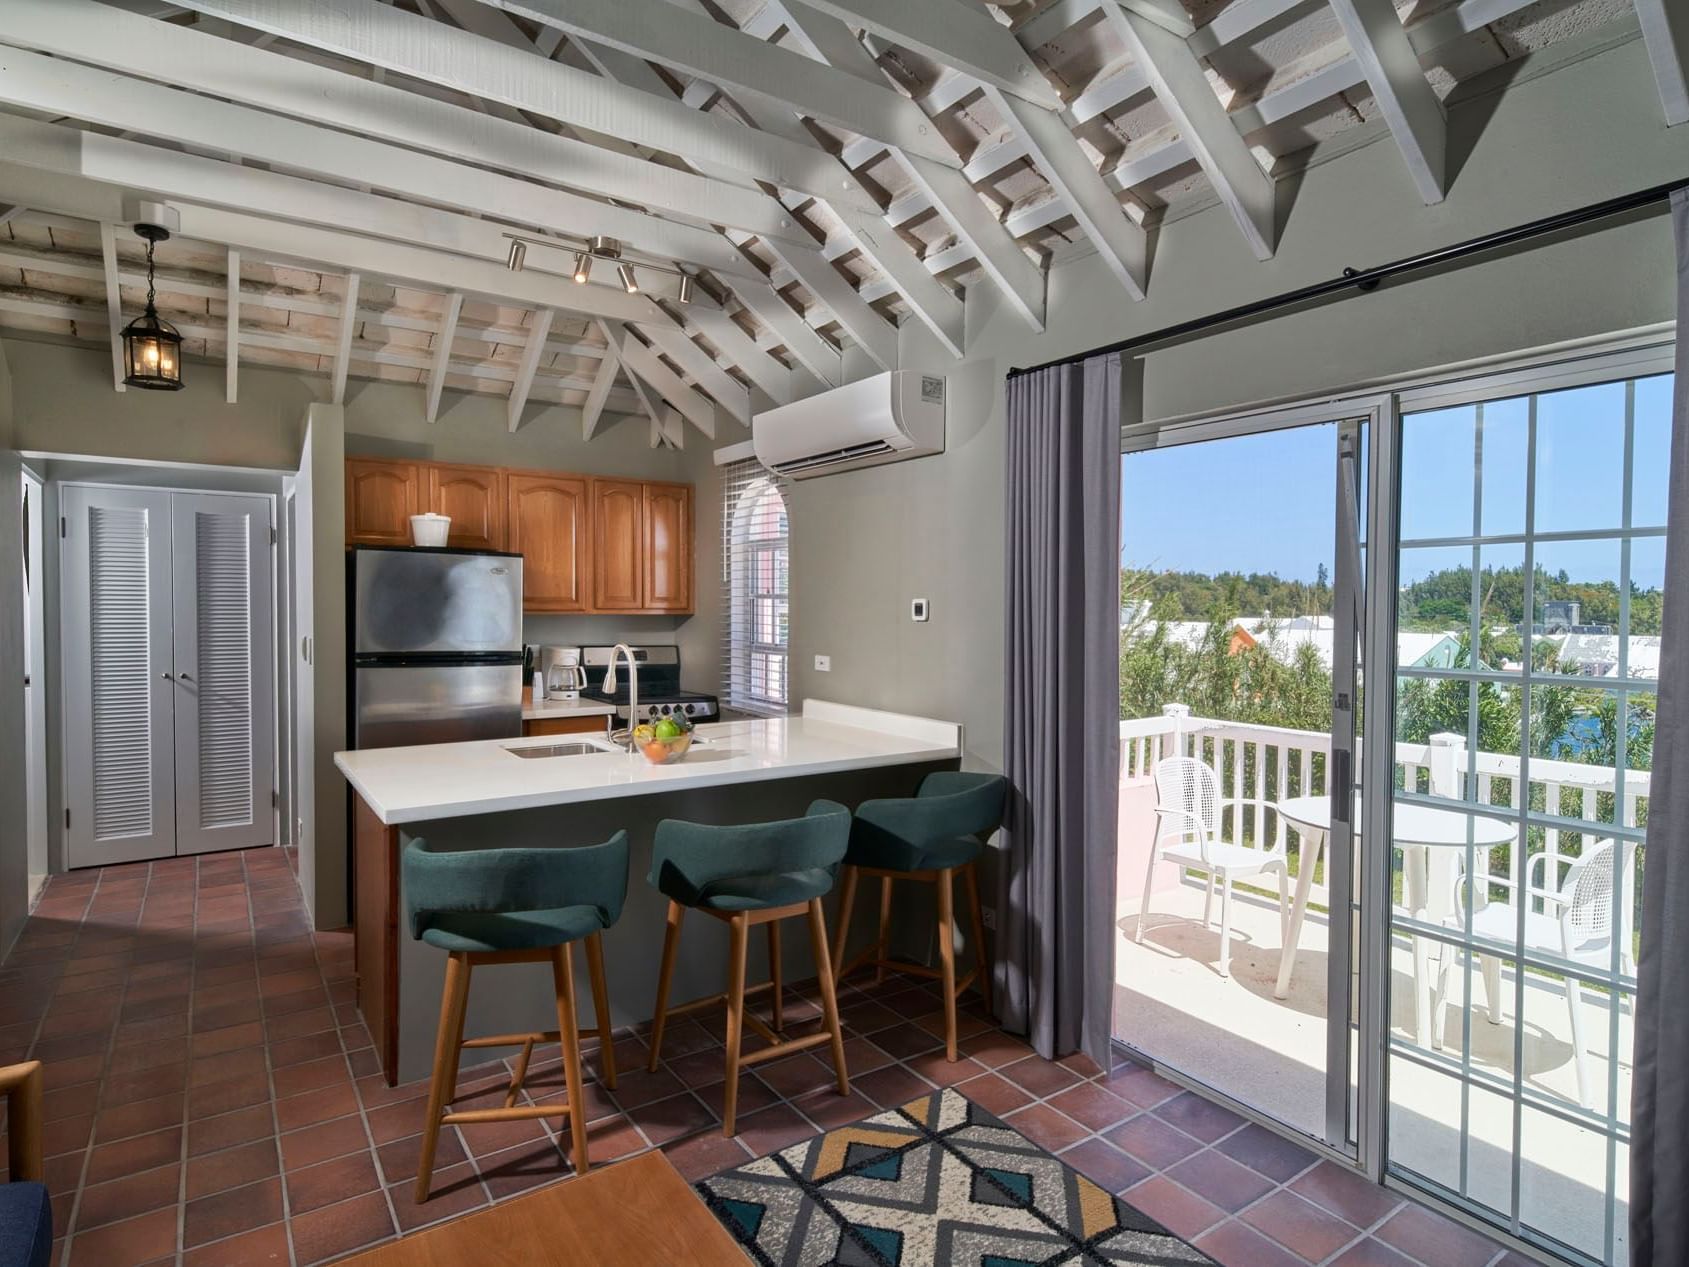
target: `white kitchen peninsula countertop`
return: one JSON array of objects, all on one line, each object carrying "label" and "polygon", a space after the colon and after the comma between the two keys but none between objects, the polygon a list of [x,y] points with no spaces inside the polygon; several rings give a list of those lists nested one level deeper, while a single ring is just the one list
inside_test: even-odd
[{"label": "white kitchen peninsula countertop", "polygon": [[685,758],[671,765],[653,765],[641,755],[616,751],[535,759],[517,758],[510,749],[597,738],[586,736],[550,736],[338,752],[335,765],[385,826],[430,820],[861,769],[953,759],[962,755],[961,729],[959,724],[809,699],[800,715],[700,725],[696,732],[699,740]]},{"label": "white kitchen peninsula countertop", "polygon": [[613,705],[589,700],[569,702],[552,700],[542,696],[536,703],[532,698],[530,690],[524,690],[522,720],[572,719],[586,717],[611,717],[616,711]]}]

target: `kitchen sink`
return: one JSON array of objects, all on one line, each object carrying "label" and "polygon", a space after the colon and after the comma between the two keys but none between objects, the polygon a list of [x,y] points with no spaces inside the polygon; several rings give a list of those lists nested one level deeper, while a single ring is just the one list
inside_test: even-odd
[{"label": "kitchen sink", "polygon": [[606,753],[610,750],[598,745],[586,742],[575,741],[543,745],[518,747],[506,747],[506,751],[514,756],[525,759],[535,759]]}]

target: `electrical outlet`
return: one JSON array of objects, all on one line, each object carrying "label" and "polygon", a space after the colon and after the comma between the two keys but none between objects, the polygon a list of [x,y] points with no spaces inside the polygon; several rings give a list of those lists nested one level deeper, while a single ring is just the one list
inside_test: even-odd
[{"label": "electrical outlet", "polygon": [[820,672],[830,672],[830,656],[826,655],[814,655],[814,670]]},{"label": "electrical outlet", "polygon": [[992,906],[982,906],[981,911],[982,922],[985,929],[989,931],[996,931],[997,926],[996,909]]},{"label": "electrical outlet", "polygon": [[910,615],[913,622],[925,622],[929,619],[930,607],[927,598],[916,598],[911,601]]}]

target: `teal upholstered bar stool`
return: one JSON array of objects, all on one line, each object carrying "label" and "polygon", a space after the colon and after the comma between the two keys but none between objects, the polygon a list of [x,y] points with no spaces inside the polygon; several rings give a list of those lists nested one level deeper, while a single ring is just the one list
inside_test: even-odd
[{"label": "teal upholstered bar stool", "polygon": [[[830,1043],[840,1095],[849,1089],[821,900],[833,887],[835,874],[848,846],[850,811],[833,801],[816,800],[802,819],[737,826],[711,826],[665,819],[655,833],[650,883],[670,899],[651,1041],[650,1070],[656,1071],[667,1016],[726,1004],[727,1020],[723,1134],[734,1136],[739,1073],[744,1066]],[[730,926],[728,991],[670,1010],[667,1004],[685,911],[698,909]],[[784,1037],[778,924],[782,919],[807,916],[826,1024],[819,1033],[796,1038]],[[759,924],[767,926],[771,982],[746,988],[746,962],[750,928]],[[746,995],[772,990],[771,1024],[745,1008]],[[741,1055],[744,1026],[748,1025],[769,1041],[769,1046]]]},{"label": "teal upholstered bar stool", "polygon": [[[944,997],[947,1059],[958,1060],[956,1006],[958,994],[977,981],[987,1013],[991,1010],[990,967],[985,955],[977,866],[983,837],[1001,826],[1007,782],[998,775],[944,771],[928,774],[914,797],[865,801],[856,811],[841,881],[841,901],[832,956],[840,979],[860,967],[872,965],[881,981],[888,969],[939,979]],[[940,969],[889,959],[891,885],[897,878],[935,884],[937,896]],[[856,888],[862,876],[881,878],[881,897],[878,935],[875,943],[846,965],[844,958]],[[976,966],[960,983],[955,976],[953,879],[959,871],[967,886]]]},{"label": "teal upholstered bar stool", "polygon": [[[566,1115],[570,1120],[576,1174],[588,1171],[588,1155],[580,1044],[580,1034],[599,1037],[604,1085],[614,1090],[616,1074],[600,934],[618,920],[625,900],[629,843],[623,831],[601,845],[573,848],[511,848],[445,852],[431,850],[422,839],[411,841],[402,856],[403,881],[412,936],[449,953],[416,1189],[417,1202],[427,1200],[440,1126]],[[470,976],[475,967],[530,962],[550,963],[559,1030],[518,1034],[501,1034],[463,1040]],[[451,1113],[462,1048],[520,1047],[504,1106]],[[563,1105],[517,1105],[535,1042],[559,1042],[562,1048],[567,1100]],[[573,943],[584,939],[597,1026],[585,1031],[579,1029],[573,975]]]}]

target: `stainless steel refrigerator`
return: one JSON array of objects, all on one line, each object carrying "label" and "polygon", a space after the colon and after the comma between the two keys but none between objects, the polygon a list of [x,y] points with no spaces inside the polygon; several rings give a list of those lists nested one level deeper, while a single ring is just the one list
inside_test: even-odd
[{"label": "stainless steel refrigerator", "polygon": [[352,746],[359,749],[520,736],[523,679],[522,602],[522,557],[517,554],[469,550],[356,547],[348,556]]}]

